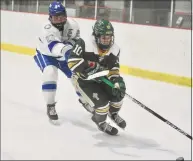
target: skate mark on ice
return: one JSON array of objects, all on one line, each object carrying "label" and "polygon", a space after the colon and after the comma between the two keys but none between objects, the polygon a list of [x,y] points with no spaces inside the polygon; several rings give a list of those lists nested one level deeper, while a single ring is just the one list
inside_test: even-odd
[{"label": "skate mark on ice", "polygon": [[16,105],[18,109],[19,108],[27,110],[29,110],[34,113],[41,114],[39,115],[45,114],[45,111],[41,110],[37,108],[34,108],[34,106],[28,105],[24,103],[12,100],[4,99],[4,102],[6,102],[10,104]]},{"label": "skate mark on ice", "polygon": [[149,139],[137,137],[135,137],[131,135],[127,135],[123,133],[122,133],[118,136],[112,136],[101,134],[92,135],[94,136],[92,137],[100,141],[94,146],[101,147],[105,147],[107,148],[114,153],[120,155],[134,157],[140,157],[140,155],[132,154],[129,152],[119,152],[122,150],[127,151],[124,149],[130,148],[141,149],[154,148],[160,146],[154,141]]},{"label": "skate mark on ice", "polygon": [[67,117],[61,116],[60,117],[63,123],[64,122],[68,122],[77,127],[79,127],[85,130],[87,130],[91,132],[98,132],[98,131],[97,127],[93,126],[89,124],[88,125],[88,121],[90,123],[91,122],[92,124],[92,120],[88,118],[82,119],[81,120],[79,119],[67,118],[69,119],[65,118]]},{"label": "skate mark on ice", "polygon": [[[10,104],[13,104],[15,109],[15,107],[22,109],[30,111],[33,113],[35,113],[36,117],[37,115],[37,114],[42,116],[43,115],[45,116],[46,119],[45,120],[47,119],[50,124],[54,126],[60,126],[62,124],[62,120],[61,122],[60,118],[57,120],[51,120],[48,118],[46,118],[47,117],[46,110],[44,111],[42,108],[42,110],[37,108],[36,109],[34,104],[33,106],[20,102],[19,102],[12,100],[5,99],[4,102],[6,102]],[[46,107],[44,108],[46,109]]]},{"label": "skate mark on ice", "polygon": [[132,154],[127,154],[123,152],[118,152],[116,148],[108,147],[110,151],[114,153],[115,154],[124,156],[129,157],[138,158],[142,157],[140,155]]},{"label": "skate mark on ice", "polygon": [[172,150],[160,148],[154,148],[156,149],[152,149],[156,151],[166,152],[172,154],[176,156],[180,156],[181,155]]},{"label": "skate mark on ice", "polygon": [[96,139],[100,141],[94,146],[100,147],[104,147],[109,148],[109,150],[116,154],[125,156],[140,157],[139,155],[129,153],[125,152],[120,152],[121,150],[126,149],[131,149],[144,150],[148,150],[148,149],[152,151],[153,150],[163,152],[163,151],[167,152],[171,154],[175,154],[175,152],[171,150],[161,148],[159,144],[154,140],[131,135],[132,134],[128,134],[122,133],[117,136],[110,136],[99,133],[92,136]]},{"label": "skate mark on ice", "polygon": [[[58,114],[59,118],[59,120],[57,120],[57,122],[50,121],[48,117],[48,121],[51,125],[56,126],[60,126],[64,123],[66,123],[68,122],[77,127],[79,127],[88,130],[92,132],[96,132],[98,131],[97,127],[89,125],[87,122],[91,122],[92,124],[92,120],[90,119],[89,119],[88,115],[83,115],[83,117],[86,117],[80,120],[80,119],[69,118],[69,117],[62,115],[62,112]],[[17,108],[19,108],[27,110],[42,116],[43,114],[46,118],[47,117],[46,112],[46,110],[41,109],[35,108],[35,105],[32,106],[32,105],[27,104],[17,101],[9,99],[4,99],[4,102],[6,102],[15,106],[13,107],[17,106]],[[64,113],[69,115],[71,113],[66,113],[66,110]],[[72,115],[81,115],[77,113],[76,113]],[[45,108],[46,109],[46,106]]]}]

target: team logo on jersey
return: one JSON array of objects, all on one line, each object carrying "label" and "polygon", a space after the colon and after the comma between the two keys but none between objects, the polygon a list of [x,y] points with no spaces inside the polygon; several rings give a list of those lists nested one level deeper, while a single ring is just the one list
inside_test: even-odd
[{"label": "team logo on jersey", "polygon": [[111,27],[109,23],[107,26],[107,29],[111,29]]},{"label": "team logo on jersey", "polygon": [[51,27],[51,26],[52,25],[48,24],[43,28],[48,29],[52,28]]},{"label": "team logo on jersey", "polygon": [[93,98],[96,98],[94,99],[99,100],[98,93],[93,93]]}]

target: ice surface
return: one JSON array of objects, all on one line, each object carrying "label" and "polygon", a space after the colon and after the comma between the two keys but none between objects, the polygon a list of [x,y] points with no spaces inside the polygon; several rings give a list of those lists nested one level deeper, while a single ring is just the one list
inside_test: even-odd
[{"label": "ice surface", "polygon": [[[126,98],[120,114],[127,122],[127,127],[125,131],[120,130],[119,136],[108,136],[98,130],[90,118],[90,114],[85,111],[80,104],[73,88],[69,80],[61,73],[59,73],[59,78],[57,98],[57,110],[60,118],[61,126],[55,126],[49,123],[46,113],[46,107],[41,92],[41,73],[35,64],[32,57],[5,52],[2,52],[1,59],[1,159],[7,159],[18,160],[22,159],[29,160],[43,159],[47,160],[81,159],[100,159],[143,160],[147,159],[156,160],[174,160],[181,155],[186,159],[191,159],[191,140],[161,121],[151,114],[130,100]],[[130,76],[124,76],[127,86],[127,92],[150,108],[158,113],[185,131],[191,134],[191,101],[190,88],[171,85],[161,82],[152,81]]]}]

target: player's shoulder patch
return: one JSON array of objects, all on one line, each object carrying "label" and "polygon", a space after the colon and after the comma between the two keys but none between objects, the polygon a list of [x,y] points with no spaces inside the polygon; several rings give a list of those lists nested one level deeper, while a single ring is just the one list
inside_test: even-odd
[{"label": "player's shoulder patch", "polygon": [[43,27],[43,31],[46,32],[57,32],[57,29],[49,22],[45,23],[44,22],[42,29]]},{"label": "player's shoulder patch", "polygon": [[53,26],[50,24],[46,24],[44,27],[44,29],[49,29]]},{"label": "player's shoulder patch", "polygon": [[42,26],[44,30],[48,30],[54,27],[52,25],[49,21],[46,21]]},{"label": "player's shoulder patch", "polygon": [[48,35],[54,35],[59,31],[54,27],[53,26],[51,23],[47,22],[48,23],[43,24],[42,29],[43,35],[47,36]]},{"label": "player's shoulder patch", "polygon": [[53,41],[54,41],[58,31],[54,28],[50,22],[47,22],[42,25],[42,30],[41,37],[47,41],[47,43],[49,43]]}]

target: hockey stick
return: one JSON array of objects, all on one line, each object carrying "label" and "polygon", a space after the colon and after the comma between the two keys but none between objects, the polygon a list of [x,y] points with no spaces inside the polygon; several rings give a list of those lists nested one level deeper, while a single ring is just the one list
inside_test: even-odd
[{"label": "hockey stick", "polygon": [[[125,95],[129,98],[134,102],[149,112],[158,118],[172,127],[176,130],[181,133],[187,137],[192,140],[192,136],[191,136],[187,133],[185,132],[181,129],[166,119],[155,112],[146,106],[130,95],[125,92]],[[101,80],[108,85],[113,88],[114,88],[114,84],[110,81],[107,79],[103,77],[101,77]]]},{"label": "hockey stick", "polygon": [[101,71],[93,74],[87,77],[85,80],[90,80],[100,77],[108,75],[109,71],[110,70],[103,70],[105,71]]}]

